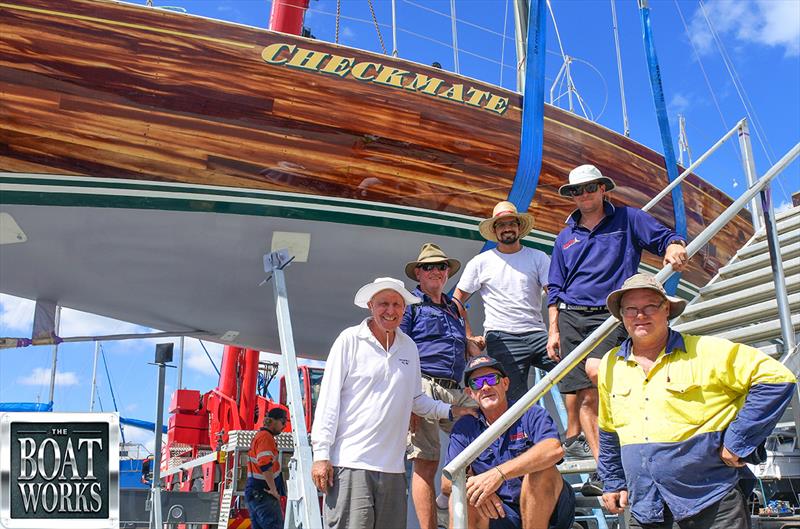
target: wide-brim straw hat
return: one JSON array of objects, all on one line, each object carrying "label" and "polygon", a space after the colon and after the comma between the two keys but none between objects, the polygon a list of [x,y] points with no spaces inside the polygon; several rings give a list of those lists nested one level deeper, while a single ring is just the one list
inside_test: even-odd
[{"label": "wide-brim straw hat", "polygon": [[450,258],[441,250],[439,246],[433,243],[426,243],[421,246],[419,255],[416,261],[412,261],[406,264],[405,269],[405,275],[416,282],[417,279],[414,273],[415,268],[422,264],[447,262],[449,267],[449,276],[454,276],[460,269],[461,263],[456,259]]},{"label": "wide-brim straw hat", "polygon": [[532,215],[528,213],[518,213],[516,206],[512,202],[506,201],[501,201],[494,208],[492,216],[480,222],[479,227],[479,231],[482,236],[489,241],[498,242],[497,238],[494,232],[494,223],[501,218],[514,217],[519,221],[520,227],[519,237],[523,238],[531,232],[534,226],[534,219]]},{"label": "wide-brim straw hat", "polygon": [[593,165],[586,164],[577,167],[569,173],[569,183],[561,186],[558,191],[560,195],[569,197],[567,190],[572,187],[596,181],[605,185],[606,191],[610,191],[616,187],[614,182],[611,178],[604,176],[598,168]]},{"label": "wide-brim straw hat", "polygon": [[669,319],[673,319],[683,312],[687,304],[686,300],[668,295],[662,285],[652,274],[646,273],[640,273],[632,276],[625,281],[620,289],[614,291],[607,297],[606,302],[609,312],[621,321],[620,308],[620,304],[624,293],[632,290],[643,289],[651,290],[660,294],[670,304],[669,315]]},{"label": "wide-brim straw hat", "polygon": [[374,281],[363,286],[357,291],[354,300],[356,306],[364,308],[368,308],[368,303],[374,295],[384,290],[393,290],[402,296],[406,305],[417,304],[423,302],[420,298],[414,295],[406,289],[403,282],[397,279],[389,277],[382,277],[374,279]]}]

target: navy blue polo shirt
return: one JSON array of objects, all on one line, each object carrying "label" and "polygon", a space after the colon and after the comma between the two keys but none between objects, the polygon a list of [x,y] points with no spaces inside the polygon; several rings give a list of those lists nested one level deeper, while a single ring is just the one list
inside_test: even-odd
[{"label": "navy blue polo shirt", "polygon": [[[538,404],[533,406],[500,437],[493,442],[471,465],[472,472],[476,475],[487,471],[505,462],[517,457],[541,441],[549,438],[560,440],[554,421],[546,410]],[[479,412],[479,418],[468,415],[461,417],[455,424],[452,430],[445,465],[449,463],[475,439],[489,427],[482,412]],[[516,507],[517,512],[521,491],[522,477],[507,479],[496,492],[503,502]],[[510,408],[514,402],[509,402]]]},{"label": "navy blue polo shirt", "polygon": [[605,216],[601,222],[591,230],[579,225],[581,213],[578,209],[570,215],[566,221],[567,227],[560,232],[555,241],[549,272],[548,289],[548,305],[554,305],[560,301],[568,304],[598,307],[605,305],[608,294],[621,287],[626,279],[637,273],[643,249],[662,257],[671,241],[684,239],[675,232],[659,223],[654,217],[638,209],[624,206],[615,207],[608,201],[604,202]]},{"label": "navy blue polo shirt", "polygon": [[433,377],[451,379],[457,382],[462,381],[466,360],[466,336],[465,323],[459,312],[455,301],[445,293],[441,294],[446,302],[442,305],[433,303],[430,297],[418,287],[412,293],[422,299],[423,303],[406,307],[400,327],[416,344],[419,352],[420,368],[422,373]]}]

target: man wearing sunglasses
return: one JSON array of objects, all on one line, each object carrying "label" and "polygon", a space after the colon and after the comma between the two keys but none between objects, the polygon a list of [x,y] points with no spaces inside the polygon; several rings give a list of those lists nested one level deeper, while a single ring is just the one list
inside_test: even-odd
[{"label": "man wearing sunglasses", "polygon": [[612,514],[631,506],[631,527],[650,529],[696,528],[713,529],[750,529],[750,516],[745,505],[756,479],[745,463],[760,464],[766,457],[763,443],[781,417],[796,389],[796,378],[784,365],[754,348],[716,337],[683,335],[669,328],[669,320],[682,313],[687,302],[667,295],[662,285],[651,274],[636,274],[606,298],[609,311],[624,324],[630,337],[603,357],[599,370],[600,418],[600,457],[598,469],[604,484],[603,502]]},{"label": "man wearing sunglasses", "polygon": [[[406,276],[418,282],[418,287],[411,293],[421,299],[422,303],[406,307],[400,327],[415,343],[418,349],[423,393],[435,399],[458,406],[474,406],[474,402],[462,391],[461,384],[467,357],[480,354],[480,349],[473,340],[467,340],[465,327],[466,322],[459,309],[459,304],[444,291],[448,279],[459,271],[461,265],[459,261],[448,257],[440,247],[433,243],[424,243],[416,260],[409,262],[405,267]],[[446,420],[416,418],[408,437],[407,458],[413,462],[412,487],[412,497],[421,529],[436,529],[435,480],[441,448],[440,429],[449,435],[453,422]]]},{"label": "man wearing sunglasses", "polygon": [[[543,407],[534,405],[469,466],[467,482],[468,518],[469,529],[570,529],[574,521],[575,495],[569,484],[565,482],[556,467],[564,453],[554,421]],[[488,356],[479,356],[471,359],[465,371],[466,390],[481,408],[478,417],[464,417],[456,423],[451,434],[447,458],[449,462],[481,434],[508,409],[511,403],[505,397],[510,383],[501,363]],[[453,484],[443,476],[443,491],[449,495]]]},{"label": "man wearing sunglasses", "polygon": [[275,438],[285,427],[288,417],[286,410],[279,408],[273,408],[267,413],[262,427],[253,439],[248,455],[249,460],[247,466],[247,479],[245,487],[245,499],[253,529],[282,529],[284,524],[280,501],[281,494],[285,494],[277,448]]},{"label": "man wearing sunglasses", "polygon": [[[549,271],[548,288],[549,335],[547,349],[551,359],[559,361],[573,351],[583,340],[610,316],[605,301],[608,294],[621,286],[625,279],[636,273],[640,263],[642,249],[664,257],[664,264],[672,264],[674,270],[681,272],[689,261],[683,238],[648,214],[636,208],[611,205],[605,194],[615,188],[614,181],[592,165],[581,165],[570,172],[569,183],[559,189],[560,195],[571,198],[577,208],[567,219],[566,226],[556,238]],[[559,388],[565,399],[569,418],[565,446],[569,456],[581,429],[595,459],[598,454],[597,408],[598,404],[596,381],[597,368],[604,353],[621,342],[626,336],[623,328],[612,333],[559,382]],[[583,495],[601,495],[602,485],[594,473],[582,488]]]}]

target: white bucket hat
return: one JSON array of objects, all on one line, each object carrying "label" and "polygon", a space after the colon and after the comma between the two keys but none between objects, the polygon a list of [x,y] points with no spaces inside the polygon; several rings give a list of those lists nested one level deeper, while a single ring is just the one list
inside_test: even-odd
[{"label": "white bucket hat", "polygon": [[622,287],[614,291],[608,295],[606,302],[609,312],[619,320],[622,321],[620,310],[620,306],[623,295],[628,291],[640,289],[651,290],[661,295],[669,304],[669,319],[673,319],[682,313],[687,304],[686,300],[668,295],[662,284],[652,274],[646,273],[639,273],[630,277],[623,283]]},{"label": "white bucket hat", "polygon": [[563,196],[569,196],[566,191],[572,187],[592,182],[605,183],[606,191],[610,191],[616,187],[614,181],[610,178],[603,175],[598,168],[593,165],[586,164],[577,167],[569,173],[569,183],[564,185],[559,188],[559,194]]},{"label": "white bucket hat", "polygon": [[368,308],[367,304],[375,294],[384,290],[393,290],[402,296],[407,305],[422,303],[422,299],[412,294],[406,289],[402,281],[389,277],[381,277],[374,280],[374,281],[363,286],[357,291],[354,300],[356,306],[364,308]]}]

